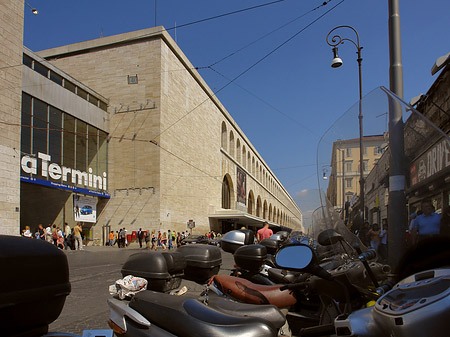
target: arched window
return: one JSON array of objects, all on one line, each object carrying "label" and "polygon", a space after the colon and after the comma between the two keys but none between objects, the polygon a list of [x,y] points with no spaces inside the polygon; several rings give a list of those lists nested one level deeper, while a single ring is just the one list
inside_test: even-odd
[{"label": "arched window", "polygon": [[268,208],[266,200],[265,200],[263,204],[263,218],[266,219],[267,219],[268,212]]},{"label": "arched window", "polygon": [[251,189],[248,195],[248,204],[247,213],[250,214],[254,214],[254,209],[255,205],[254,204],[254,199],[253,192]]},{"label": "arched window", "polygon": [[239,163],[241,163],[241,152],[240,145],[240,141],[237,137],[236,144],[236,158]]},{"label": "arched window", "polygon": [[251,168],[252,170],[251,163],[251,158],[250,151],[248,151],[247,156],[247,169],[251,174]]},{"label": "arched window", "polygon": [[268,219],[269,221],[273,220],[272,215],[272,206],[273,205],[269,204],[269,208]]},{"label": "arched window", "polygon": [[234,135],[232,131],[230,131],[229,146],[230,155],[233,157],[234,157],[234,146],[235,148],[234,141]]},{"label": "arched window", "polygon": [[256,211],[256,215],[257,217],[261,217],[261,213],[262,209],[260,208],[262,208],[261,203],[261,199],[259,195],[257,199]]},{"label": "arched window", "polygon": [[247,164],[246,163],[246,149],[244,144],[242,147],[242,167],[245,168],[246,168]]},{"label": "arched window", "polygon": [[251,172],[254,176],[255,174],[255,159],[252,155],[252,170]]},{"label": "arched window", "polygon": [[231,209],[231,207],[233,199],[233,195],[235,195],[231,192],[233,191],[233,186],[231,178],[228,174],[224,176],[224,177],[222,185],[222,208],[227,209]]},{"label": "arched window", "polygon": [[222,122],[222,126],[221,141],[221,146],[226,152],[227,150],[227,130],[225,122]]}]

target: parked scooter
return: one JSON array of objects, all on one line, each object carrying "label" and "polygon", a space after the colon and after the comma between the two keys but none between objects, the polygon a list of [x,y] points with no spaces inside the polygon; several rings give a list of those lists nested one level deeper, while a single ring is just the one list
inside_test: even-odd
[{"label": "parked scooter", "polygon": [[[302,329],[299,336],[352,336],[367,337],[390,336],[447,336],[450,326],[448,318],[450,314],[450,253],[448,249],[450,243],[449,239],[442,238],[423,243],[406,255],[402,262],[403,270],[399,272],[402,278],[406,272],[415,271],[412,275],[405,277],[376,301],[375,305],[357,310],[352,310],[352,302],[350,293],[344,283],[337,279],[334,275],[327,273],[317,265],[314,254],[307,246],[301,245],[282,248],[276,258],[276,262],[280,267],[302,271],[310,271],[331,283],[336,283],[346,297],[345,305],[341,313],[331,323]],[[286,286],[291,289],[308,287],[304,282],[299,284]],[[386,286],[378,288],[379,295],[387,290]],[[293,253],[302,258],[293,259]],[[312,287],[321,287],[317,283]]]}]

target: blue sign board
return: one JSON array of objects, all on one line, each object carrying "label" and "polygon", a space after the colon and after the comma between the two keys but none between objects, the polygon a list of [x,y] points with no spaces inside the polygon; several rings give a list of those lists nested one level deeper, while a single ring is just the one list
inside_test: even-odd
[{"label": "blue sign board", "polygon": [[110,194],[104,192],[93,190],[78,187],[65,184],[58,182],[49,181],[33,177],[30,177],[21,175],[21,181],[26,182],[32,183],[40,185],[49,187],[62,189],[67,190],[73,192],[85,194],[95,196],[107,198],[110,198]]}]

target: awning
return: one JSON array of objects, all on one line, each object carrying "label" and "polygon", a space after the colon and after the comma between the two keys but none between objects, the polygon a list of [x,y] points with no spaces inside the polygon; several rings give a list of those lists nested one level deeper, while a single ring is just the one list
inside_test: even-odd
[{"label": "awning", "polygon": [[210,219],[223,220],[234,222],[241,225],[262,227],[264,222],[268,222],[271,227],[281,227],[281,225],[272,222],[267,220],[247,213],[241,212],[234,210],[229,210],[231,211],[226,211],[214,214],[207,215]]}]

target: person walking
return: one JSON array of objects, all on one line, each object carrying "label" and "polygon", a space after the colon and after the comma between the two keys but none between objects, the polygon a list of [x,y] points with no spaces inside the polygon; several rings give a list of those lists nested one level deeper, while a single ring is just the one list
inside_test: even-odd
[{"label": "person walking", "polygon": [[167,237],[166,232],[162,233],[161,241],[161,245],[164,251],[165,249],[166,251],[166,247]]},{"label": "person walking", "polygon": [[76,226],[75,226],[73,230],[74,236],[76,243],[76,249],[79,250],[84,250],[83,248],[82,237],[81,235],[82,231],[82,227],[80,222],[78,222]]},{"label": "person walking", "polygon": [[151,241],[152,247],[151,245],[151,250],[155,250],[156,252],[157,248],[157,239],[155,234],[155,230],[153,230],[151,236]]},{"label": "person walking", "polygon": [[144,231],[143,233],[142,228],[139,228],[138,233],[137,231],[137,235],[139,243],[140,248],[142,248],[142,243],[144,236]]},{"label": "person walking", "polygon": [[167,244],[169,250],[173,248],[172,242],[172,238],[171,231],[169,228],[167,238],[168,242],[168,246]]},{"label": "person walking", "polygon": [[441,215],[434,212],[434,208],[430,200],[423,200],[421,203],[421,209],[423,213],[415,218],[411,235],[412,243],[414,244],[421,240],[435,236],[440,234],[441,224]]},{"label": "person walking", "polygon": [[377,223],[373,224],[371,229],[369,230],[368,235],[370,239],[370,247],[378,253],[378,248],[380,241],[380,236],[379,238],[380,232],[378,225]]},{"label": "person walking", "polygon": [[145,237],[146,249],[150,249],[150,245],[151,237],[150,232],[148,229],[145,234]]},{"label": "person walking", "polygon": [[110,231],[109,236],[109,246],[111,246],[111,248],[114,244],[114,231]]},{"label": "person walking", "polygon": [[264,222],[263,228],[259,229],[257,232],[257,238],[258,242],[262,241],[264,239],[270,238],[271,235],[273,235],[273,231],[269,228],[269,226],[268,222]]},{"label": "person walking", "polygon": [[71,229],[67,222],[65,222],[64,225],[64,248],[67,250],[69,246],[69,237],[71,234]]}]

